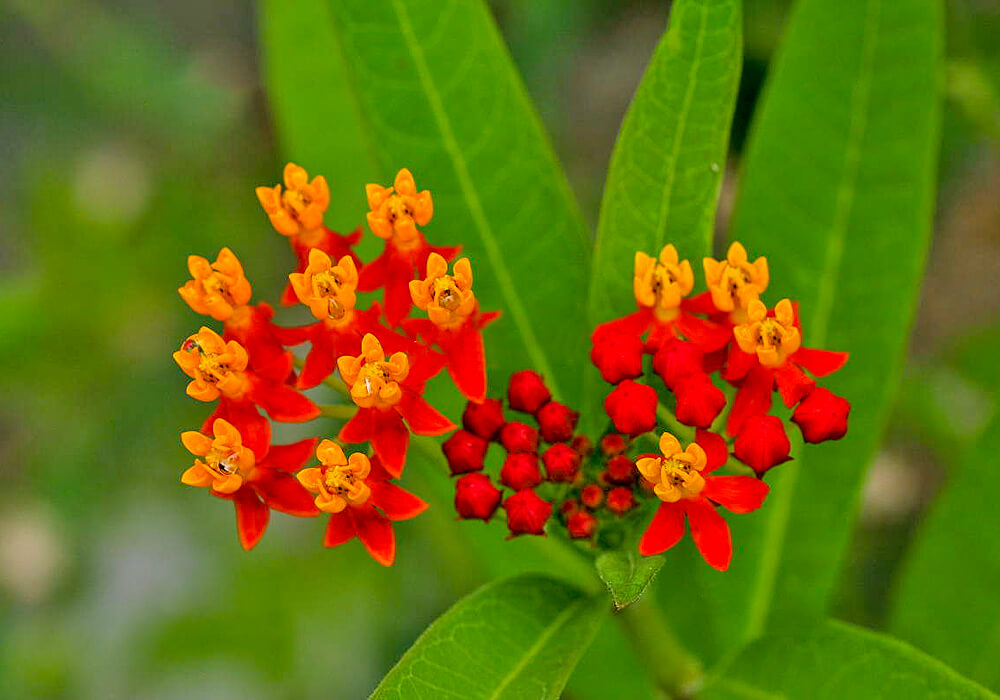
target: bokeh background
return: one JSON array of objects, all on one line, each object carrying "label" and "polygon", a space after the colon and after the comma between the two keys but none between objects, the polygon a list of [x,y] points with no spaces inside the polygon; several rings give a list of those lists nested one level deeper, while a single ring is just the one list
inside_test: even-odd
[{"label": "bokeh background", "polygon": [[[268,535],[251,555],[237,547],[231,507],[178,484],[188,460],[177,433],[200,422],[205,407],[188,399],[169,352],[201,321],[177,297],[189,252],[210,256],[227,244],[243,259],[258,298],[274,300],[292,263],[285,241],[273,233],[253,194],[254,185],[278,182],[281,165],[261,80],[253,5],[241,1],[0,0],[0,485],[0,696],[90,698],[349,698],[363,696],[430,620],[488,576],[454,537],[452,515],[440,509],[399,528],[399,563],[388,571],[369,561],[357,543],[330,552],[319,547],[321,524],[274,515]],[[909,540],[958,451],[976,437],[993,415],[1000,339],[1000,1],[950,0],[948,10],[946,101],[935,235],[905,377],[884,447],[871,472],[836,611],[841,617],[877,627],[884,621],[888,588]],[[664,24],[664,2],[495,0],[498,21],[591,223],[595,221],[604,174],[618,125]],[[784,0],[745,0],[746,56],[719,227],[724,230],[750,114],[788,10]]]}]

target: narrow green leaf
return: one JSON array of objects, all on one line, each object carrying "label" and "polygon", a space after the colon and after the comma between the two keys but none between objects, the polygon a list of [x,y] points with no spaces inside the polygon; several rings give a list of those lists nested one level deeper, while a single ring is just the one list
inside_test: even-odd
[{"label": "narrow green leaf", "polygon": [[894,633],[952,665],[959,671],[1000,692],[1000,553],[993,536],[1000,528],[1000,515],[995,506],[996,495],[1000,489],[1000,473],[997,469],[996,455],[1000,453],[1000,419],[995,419],[980,441],[959,464],[953,464],[944,490],[919,528],[913,548],[900,574],[898,593],[894,601],[891,628]]},{"label": "narrow green leaf", "polygon": [[595,248],[590,302],[591,320],[596,324],[631,311],[634,306],[630,282],[635,251],[640,250],[654,255],[666,243],[674,243],[683,257],[689,257],[700,267],[700,258],[710,254],[716,206],[725,164],[730,127],[741,66],[741,5],[739,0],[678,0],[672,6],[669,29],[661,39],[629,108],[617,140],[605,186]]},{"label": "narrow green leaf", "polygon": [[994,698],[990,692],[960,675],[944,664],[895,639],[844,623],[829,621],[814,627],[766,636],[747,647],[732,661],[713,673],[700,696],[707,699],[824,698]]},{"label": "narrow green leaf", "polygon": [[[430,242],[441,245],[462,244],[475,269],[477,294],[484,309],[502,309],[504,316],[486,330],[491,385],[496,391],[510,372],[530,366],[543,373],[561,399],[578,405],[586,335],[584,303],[589,272],[589,244],[585,227],[567,183],[484,2],[476,0],[329,0],[333,27],[345,70],[380,169],[379,182],[389,182],[398,167],[410,167],[420,187],[433,190],[436,216],[426,230]],[[335,141],[345,138],[333,124],[323,137]],[[339,168],[349,172],[354,164],[345,161]]]},{"label": "narrow green leaf", "polygon": [[606,616],[606,601],[603,596],[589,597],[580,590],[553,579],[534,576],[521,576],[488,585],[459,602],[429,627],[375,689],[372,698],[441,699],[558,698],[572,670]]},{"label": "narrow green leaf", "polygon": [[732,237],[745,243],[752,255],[767,254],[771,264],[770,304],[786,296],[800,301],[804,345],[852,352],[847,368],[821,383],[853,402],[850,431],[842,442],[795,447],[796,461],[776,469],[769,479],[773,490],[764,508],[750,517],[732,518],[734,553],[732,569],[724,575],[702,573],[715,601],[716,626],[723,640],[748,640],[769,627],[801,615],[824,616],[848,542],[865,471],[879,442],[899,376],[932,222],[939,116],[938,80],[941,54],[942,11],[938,0],[801,0],[791,17],[752,131],[744,178],[732,228]]},{"label": "narrow green leaf", "polygon": [[631,551],[614,551],[604,553],[596,559],[595,564],[600,578],[607,586],[612,596],[615,607],[619,610],[637,601],[643,594],[648,586],[665,562],[665,557],[661,555],[646,557],[640,557]]}]

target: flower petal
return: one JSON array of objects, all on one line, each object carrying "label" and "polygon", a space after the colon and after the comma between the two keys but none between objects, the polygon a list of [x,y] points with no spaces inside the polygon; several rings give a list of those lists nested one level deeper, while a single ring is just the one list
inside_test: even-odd
[{"label": "flower petal", "polygon": [[435,409],[421,397],[411,391],[404,391],[401,400],[398,405],[399,412],[403,417],[411,430],[415,433],[421,435],[440,435],[453,430],[457,427],[445,416]]},{"label": "flower petal", "polygon": [[705,479],[706,483],[700,495],[715,502],[734,513],[748,513],[760,508],[769,491],[768,485],[761,480],[748,476],[711,476]]},{"label": "flower petal", "polygon": [[357,532],[352,514],[352,508],[346,508],[345,510],[331,515],[324,536],[323,545],[328,548],[332,548],[345,543],[357,535]]},{"label": "flower petal", "polygon": [[389,520],[394,521],[408,520],[422,513],[429,506],[426,502],[409,492],[394,484],[383,481],[371,481],[369,484],[372,494],[369,502],[379,508]]},{"label": "flower petal", "polygon": [[374,508],[356,509],[354,515],[358,536],[369,553],[377,562],[385,566],[391,566],[394,560],[395,552],[395,541],[393,529],[390,521],[385,517],[377,513]]},{"label": "flower petal", "polygon": [[271,446],[263,466],[288,472],[294,472],[298,470],[309,460],[319,438],[310,438],[289,444]]},{"label": "flower petal", "polygon": [[295,477],[287,473],[274,471],[272,477],[255,484],[255,487],[262,496],[268,506],[275,509],[297,517],[311,517],[319,514],[313,497]]},{"label": "flower petal", "polygon": [[685,531],[683,509],[675,503],[661,503],[652,521],[643,535],[639,545],[639,553],[644,556],[649,556],[658,554],[671,548],[679,542]]},{"label": "flower petal", "polygon": [[232,495],[236,512],[237,533],[242,547],[249,551],[259,542],[267,527],[269,516],[269,509],[252,488],[241,488]]},{"label": "flower petal", "polygon": [[704,498],[699,497],[692,499],[686,499],[681,501],[686,512],[691,529],[692,537],[698,549],[707,563],[714,568],[721,571],[727,570],[730,563],[732,551],[730,533],[727,523],[712,504]]}]

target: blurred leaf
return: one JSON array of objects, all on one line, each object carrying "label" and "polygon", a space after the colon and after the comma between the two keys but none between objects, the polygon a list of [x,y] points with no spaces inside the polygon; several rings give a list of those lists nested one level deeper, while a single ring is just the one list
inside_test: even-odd
[{"label": "blurred leaf", "polygon": [[829,621],[814,627],[783,634],[768,635],[745,648],[734,660],[712,674],[700,696],[708,699],[741,698],[889,697],[896,698],[991,698],[995,696],[938,661],[895,639],[844,623]]},{"label": "blurred leaf", "polygon": [[732,519],[734,554],[731,570],[722,576],[700,570],[715,602],[715,624],[722,640],[748,640],[784,620],[825,614],[851,532],[864,474],[881,437],[899,375],[931,227],[939,113],[938,83],[941,47],[941,8],[937,0],[852,0],[802,0],[792,15],[753,128],[742,188],[732,228],[732,238],[744,242],[753,255],[769,255],[772,284],[768,292],[770,304],[786,296],[800,301],[804,345],[852,352],[847,368],[822,383],[852,401],[851,428],[843,441],[795,449],[797,460],[774,471],[771,496],[759,514]]},{"label": "blurred leaf", "polygon": [[913,548],[899,575],[898,594],[894,600],[891,628],[894,633],[947,662],[970,677],[996,690],[1000,690],[1000,568],[1000,553],[992,538],[1000,528],[1000,515],[995,506],[996,493],[1000,490],[1000,473],[997,469],[996,456],[1000,451],[1000,420],[994,420],[979,443],[950,471],[947,483],[918,530]]},{"label": "blurred leaf", "polygon": [[[567,183],[484,2],[475,1],[387,0],[330,0],[332,22],[302,28],[336,36],[328,51],[342,53],[348,88],[355,90],[362,120],[373,145],[381,182],[389,183],[398,167],[410,167],[419,185],[434,192],[436,217],[426,233],[433,244],[462,244],[476,271],[476,291],[484,309],[502,309],[504,316],[485,331],[492,388],[496,390],[510,372],[529,366],[543,373],[559,397],[578,405],[583,354],[579,350],[586,338],[584,300],[589,269],[587,233]],[[287,60],[276,58],[281,51],[297,52],[297,41],[322,42],[322,37],[303,38],[302,32],[267,47],[272,66]],[[334,142],[353,136],[329,127],[316,137],[334,143],[315,146],[317,153],[340,153]],[[361,173],[350,173],[359,193],[365,181]],[[311,158],[309,145],[303,145],[303,161]],[[271,84],[283,77],[287,72],[273,72]]]},{"label": "blurred leaf", "polygon": [[623,630],[617,615],[609,615],[600,627],[592,642],[577,664],[567,684],[565,697],[575,700],[606,700],[610,698],[627,698],[631,700],[658,700],[661,696],[648,670],[638,657],[631,642]]},{"label": "blurred leaf", "polygon": [[665,556],[638,557],[630,550],[606,552],[598,557],[595,562],[599,576],[607,586],[612,596],[615,607],[619,610],[637,601],[643,594],[649,584],[665,563]]},{"label": "blurred leaf", "polygon": [[606,616],[604,596],[589,597],[581,591],[553,579],[534,576],[522,576],[491,584],[460,601],[426,630],[374,691],[372,698],[558,698],[574,666]]}]

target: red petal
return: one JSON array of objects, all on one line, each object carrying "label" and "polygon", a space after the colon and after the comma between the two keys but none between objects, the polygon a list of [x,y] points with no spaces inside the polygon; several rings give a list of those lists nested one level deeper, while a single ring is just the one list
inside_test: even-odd
[{"label": "red petal", "polygon": [[372,409],[375,413],[375,424],[370,441],[387,472],[394,478],[401,476],[405,464],[409,433],[400,414],[391,409],[385,410]]},{"label": "red petal", "polygon": [[269,509],[261,500],[253,489],[248,487],[242,487],[232,495],[236,511],[237,532],[242,547],[246,550],[250,550],[259,542],[267,527],[269,515]]},{"label": "red petal", "polygon": [[693,540],[706,562],[715,569],[722,571],[728,570],[732,551],[730,533],[728,526],[725,520],[705,498],[698,497],[693,499],[687,499],[680,501],[686,511],[691,530]]},{"label": "red petal", "polygon": [[255,405],[246,401],[234,401],[223,398],[216,409],[208,418],[202,428],[202,432],[208,435],[213,435],[212,426],[216,418],[221,418],[227,421],[240,431],[242,444],[252,450],[258,463],[265,459],[269,450],[271,435],[271,427],[269,421],[259,413]]},{"label": "red petal", "polygon": [[788,362],[774,372],[775,381],[785,406],[791,408],[811,392],[815,385],[814,381],[792,363]]},{"label": "red petal", "polygon": [[729,455],[729,449],[726,440],[720,435],[704,429],[696,428],[695,441],[705,450],[707,457],[707,464],[701,473],[705,476],[727,462]]},{"label": "red petal", "polygon": [[253,400],[261,406],[273,420],[281,422],[306,422],[320,415],[320,410],[311,400],[296,390],[284,384],[262,380],[254,376],[252,392]]},{"label": "red petal", "polygon": [[481,329],[498,319],[501,315],[501,311],[493,311],[489,312],[476,313],[476,328]]},{"label": "red petal", "polygon": [[312,455],[319,438],[310,438],[286,445],[272,445],[264,461],[258,459],[258,463],[265,467],[291,472],[295,472],[302,468]]},{"label": "red petal", "polygon": [[382,511],[389,520],[394,521],[408,520],[422,513],[429,506],[426,502],[409,492],[394,484],[383,481],[368,481],[372,493],[370,502]]},{"label": "red petal", "polygon": [[255,373],[276,381],[284,381],[292,370],[292,359],[290,354],[285,351],[276,332],[277,328],[272,324],[273,310],[269,305],[262,303],[251,307],[249,319],[242,325],[226,324],[224,336],[226,340],[235,339],[247,350],[249,358],[249,366]]},{"label": "red petal", "polygon": [[[312,343],[310,351],[307,355],[303,368],[297,382],[297,387],[301,389],[307,389],[318,385],[335,371],[338,354],[336,352],[334,334],[323,324],[318,324],[318,327],[310,339]],[[357,347],[360,351],[360,339]]]},{"label": "red petal", "polygon": [[737,392],[727,424],[727,432],[730,436],[734,436],[738,433],[747,417],[754,415],[763,415],[769,412],[771,405],[771,397],[774,380],[772,371],[762,367],[758,366],[751,370]]},{"label": "red petal", "polygon": [[254,485],[268,506],[291,515],[301,517],[311,517],[319,514],[319,510],[315,507],[314,498],[298,481],[295,477],[287,473],[274,471],[271,477]]},{"label": "red petal", "polygon": [[683,299],[681,307],[684,312],[691,313],[709,315],[718,314],[719,311],[714,304],[710,292],[704,292],[693,297]]},{"label": "red petal", "polygon": [[341,441],[349,443],[357,443],[369,441],[372,437],[375,431],[377,409],[371,408],[360,408],[357,412],[341,429],[338,436]]},{"label": "red petal", "polygon": [[328,548],[332,548],[345,543],[355,537],[357,532],[352,514],[352,508],[348,508],[341,512],[331,515],[324,535],[323,545]]},{"label": "red petal", "polygon": [[760,508],[769,491],[767,484],[759,479],[748,476],[713,476],[706,479],[706,484],[700,495],[715,502],[729,510],[735,513],[748,513]]},{"label": "red petal", "polygon": [[652,312],[648,309],[641,309],[626,316],[597,326],[591,336],[592,341],[597,338],[606,333],[640,336],[648,329],[653,320]]},{"label": "red petal", "polygon": [[474,322],[468,320],[454,335],[442,337],[440,344],[445,353],[449,374],[457,387],[467,399],[479,403],[485,399],[487,387],[486,365],[483,339]]},{"label": "red petal", "polygon": [[679,542],[684,533],[684,510],[676,503],[661,503],[652,521],[643,535],[639,545],[639,553],[644,556],[649,556],[661,553],[671,548]]},{"label": "red petal", "polygon": [[398,254],[391,257],[388,264],[384,295],[385,309],[385,318],[390,326],[395,327],[408,315],[413,304],[409,289],[409,283],[414,277],[414,266],[410,259],[403,255]]},{"label": "red petal", "polygon": [[685,338],[702,348],[706,353],[715,351],[724,347],[732,337],[732,329],[727,325],[714,323],[683,312],[678,317],[676,323],[678,328]]},{"label": "red petal", "polygon": [[425,241],[424,246],[417,259],[417,266],[421,278],[426,278],[427,274],[426,269],[427,263],[430,253],[435,252],[442,256],[447,261],[451,261],[462,249],[461,245],[451,247],[429,246]]},{"label": "red petal", "polygon": [[401,400],[398,405],[398,410],[411,430],[418,435],[440,435],[455,429],[456,425],[450,421],[447,417],[440,413],[418,395],[409,391],[404,391]]},{"label": "red petal", "polygon": [[390,244],[387,242],[383,253],[377,258],[363,267],[360,272],[357,290],[362,292],[373,291],[384,285],[388,267],[388,257],[390,254]]},{"label": "red petal", "polygon": [[755,354],[743,352],[736,343],[732,343],[729,347],[729,352],[726,361],[726,365],[722,373],[723,379],[730,382],[736,382],[743,379],[750,371],[759,365],[758,361]]},{"label": "red petal", "polygon": [[822,378],[840,369],[849,359],[849,353],[829,351],[809,348],[801,348],[791,357],[792,362],[803,367],[817,378]]},{"label": "red petal", "polygon": [[652,323],[650,332],[645,342],[645,351],[649,353],[655,353],[669,342],[677,337],[675,321],[670,321],[664,322],[656,321]]},{"label": "red petal", "polygon": [[299,302],[298,298],[290,282],[287,282],[281,294],[279,302],[283,306],[296,306]]},{"label": "red petal", "polygon": [[354,515],[358,536],[369,553],[377,562],[385,566],[391,566],[394,560],[395,550],[395,541],[393,529],[390,521],[370,506],[366,508],[356,509]]},{"label": "red petal", "polygon": [[294,346],[310,341],[318,323],[315,323],[304,326],[292,327],[286,327],[274,326],[275,335],[284,346]]}]

